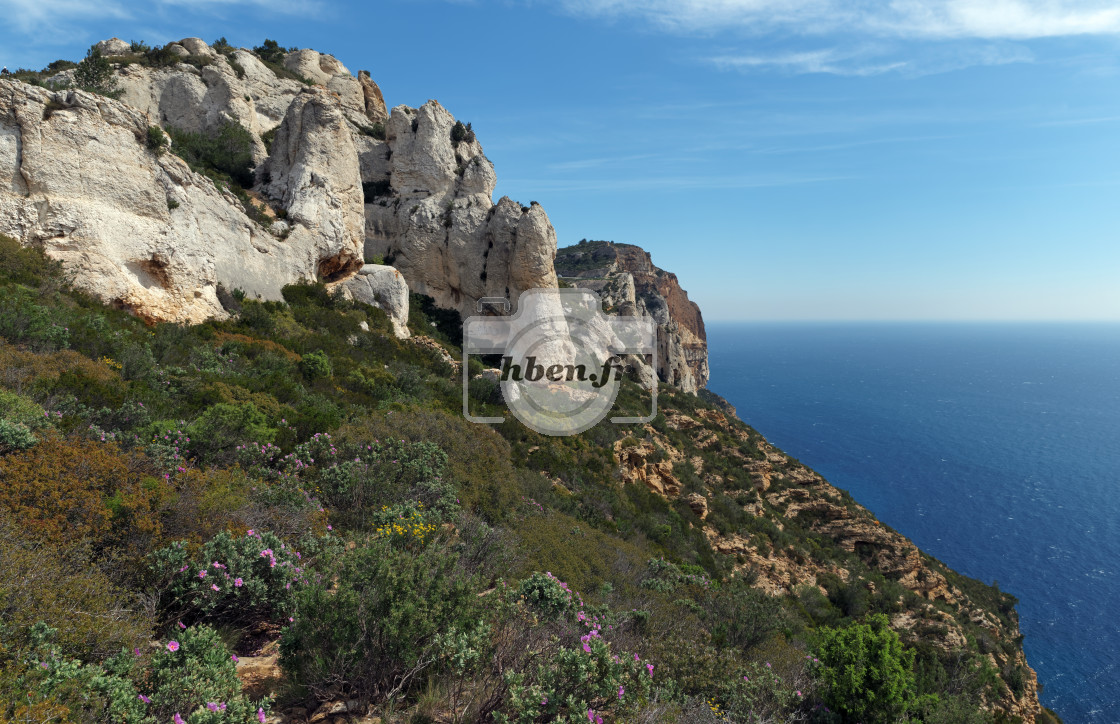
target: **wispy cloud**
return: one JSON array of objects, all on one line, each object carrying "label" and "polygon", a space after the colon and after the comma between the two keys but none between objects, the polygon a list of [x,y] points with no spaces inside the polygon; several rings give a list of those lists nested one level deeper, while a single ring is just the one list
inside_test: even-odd
[{"label": "wispy cloud", "polygon": [[861,44],[850,48],[832,47],[813,50],[771,53],[740,53],[728,52],[703,59],[721,69],[747,72],[770,71],[794,74],[827,74],[843,76],[869,76],[893,73],[913,77],[947,72],[975,66],[987,66],[1032,62],[1034,57],[1030,50],[1022,45],[1003,42],[962,41],[952,45],[936,44],[918,47],[896,43]]},{"label": "wispy cloud", "polygon": [[581,193],[606,191],[615,192],[675,189],[723,189],[751,189],[850,181],[858,177],[848,175],[770,174],[731,176],[696,176],[672,174],[622,178],[583,179],[578,181],[550,178],[515,178],[502,180],[502,188],[530,188],[539,193],[550,192],[576,192]]},{"label": "wispy cloud", "polygon": [[907,61],[897,61],[878,63],[869,63],[853,62],[853,52],[846,53],[834,48],[820,50],[780,53],[769,55],[750,54],[746,55],[723,55],[712,57],[706,60],[722,69],[742,70],[771,69],[794,73],[820,73],[850,76],[876,75],[902,69],[907,65]]},{"label": "wispy cloud", "polygon": [[549,164],[548,167],[553,170],[569,171],[576,170],[584,170],[609,166],[613,166],[629,162],[647,159],[652,157],[652,154],[637,154],[633,155],[595,158],[573,160]]},{"label": "wispy cloud", "polygon": [[146,3],[109,0],[0,0],[0,13],[13,28],[26,35],[25,45],[59,45],[73,38],[66,37],[84,33],[85,27],[90,22],[113,20],[144,22],[155,18],[161,9],[170,8],[180,16],[187,12],[194,16],[219,13],[240,8],[257,8],[273,13],[302,15],[308,17],[317,17],[325,7],[321,0],[156,0]]},{"label": "wispy cloud", "polygon": [[132,13],[118,3],[111,0],[93,3],[88,0],[0,0],[0,14],[20,32],[63,33],[73,26],[89,20],[118,19],[128,19],[132,17]]},{"label": "wispy cloud", "polygon": [[600,17],[638,17],[660,27],[677,32],[707,32],[733,27],[752,32],[764,33],[776,30],[801,34],[860,33],[882,37],[948,39],[952,38],[1019,39],[1096,34],[1120,34],[1120,8],[1114,0],[893,0],[887,3],[876,0],[562,0],[563,6],[571,13]]}]

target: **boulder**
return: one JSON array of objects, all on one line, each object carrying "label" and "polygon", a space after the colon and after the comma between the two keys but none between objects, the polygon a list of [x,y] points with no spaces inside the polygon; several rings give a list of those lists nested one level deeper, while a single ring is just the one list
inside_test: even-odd
[{"label": "boulder", "polygon": [[115,56],[127,54],[131,52],[131,44],[119,38],[114,37],[107,40],[100,41],[94,45],[94,48],[99,51],[102,56]]},{"label": "boulder", "polygon": [[409,311],[409,289],[401,273],[391,266],[367,264],[362,267],[356,275],[339,284],[346,295],[355,300],[381,309],[386,312],[392,324],[394,332],[399,339],[408,338],[410,334],[407,326]]}]

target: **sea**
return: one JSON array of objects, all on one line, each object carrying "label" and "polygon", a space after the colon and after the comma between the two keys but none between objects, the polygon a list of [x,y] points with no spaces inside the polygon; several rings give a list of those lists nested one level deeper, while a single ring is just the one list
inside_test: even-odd
[{"label": "sea", "polygon": [[957,570],[1016,595],[1026,655],[1044,687],[1040,700],[1070,724],[1120,721],[1120,324],[1094,323],[711,323],[707,327],[711,377],[708,387],[736,406],[739,416],[777,446],[815,470],[931,554]]}]

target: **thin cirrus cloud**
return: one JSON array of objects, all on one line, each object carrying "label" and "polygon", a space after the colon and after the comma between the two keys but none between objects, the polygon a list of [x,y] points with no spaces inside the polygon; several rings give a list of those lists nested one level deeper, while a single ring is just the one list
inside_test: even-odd
[{"label": "thin cirrus cloud", "polygon": [[28,45],[57,44],[65,39],[56,37],[52,38],[48,34],[63,35],[81,31],[90,22],[109,20],[144,20],[159,16],[162,9],[169,8],[178,15],[188,10],[195,14],[211,14],[239,8],[254,8],[272,13],[291,14],[303,14],[313,17],[324,8],[319,0],[158,0],[148,3],[101,0],[94,2],[87,0],[0,0],[0,13],[14,29],[26,35],[35,34],[24,39]]},{"label": "thin cirrus cloud", "polygon": [[918,76],[946,72],[974,66],[997,65],[1030,62],[1034,60],[1033,52],[1020,44],[1010,44],[1004,41],[963,41],[951,47],[940,44],[924,47],[901,48],[882,43],[854,48],[833,47],[804,51],[742,54],[731,52],[703,59],[720,69],[744,71],[766,70],[799,74],[818,73],[845,76],[870,76],[893,73],[909,76]]},{"label": "thin cirrus cloud", "polygon": [[807,35],[839,33],[891,38],[1023,40],[1059,36],[1120,34],[1120,6],[1113,0],[894,0],[888,3],[872,0],[562,0],[564,8],[575,14],[602,17],[637,17],[673,32],[710,32],[732,28],[758,33],[784,31]]}]

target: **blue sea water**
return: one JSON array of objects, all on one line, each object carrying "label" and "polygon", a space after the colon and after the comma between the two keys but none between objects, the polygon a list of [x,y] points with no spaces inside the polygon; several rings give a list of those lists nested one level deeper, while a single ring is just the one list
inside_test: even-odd
[{"label": "blue sea water", "polygon": [[1041,699],[1067,722],[1120,722],[1120,445],[1120,324],[819,324],[739,323],[708,325],[712,389],[736,406],[739,416],[776,445],[820,473],[931,554],[952,567],[1018,596],[1025,651],[1045,688]]}]

